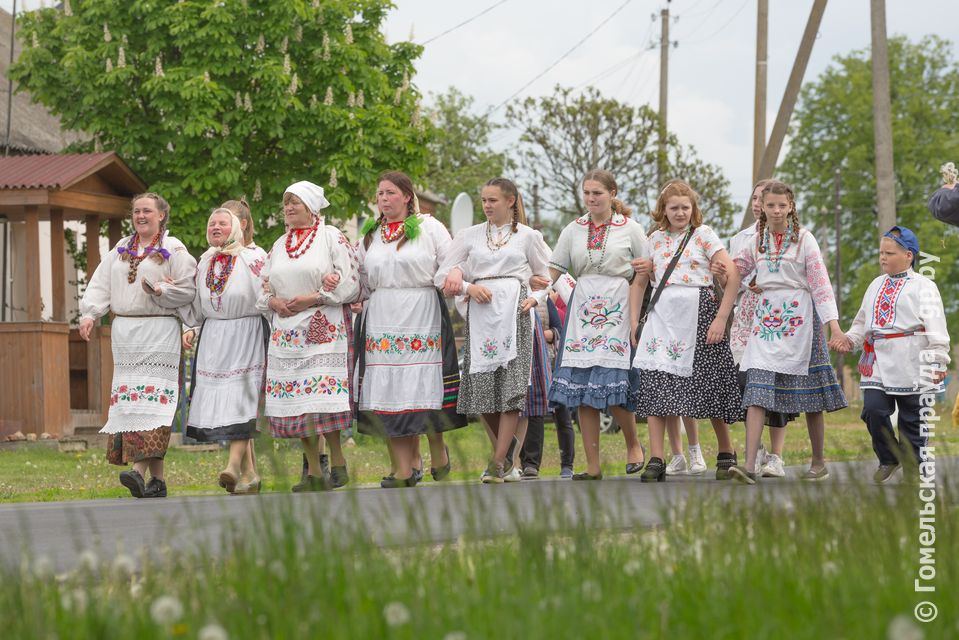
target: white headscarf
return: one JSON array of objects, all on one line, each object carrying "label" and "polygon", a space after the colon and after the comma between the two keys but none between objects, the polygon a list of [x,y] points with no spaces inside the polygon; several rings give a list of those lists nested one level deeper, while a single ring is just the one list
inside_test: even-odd
[{"label": "white headscarf", "polygon": [[323,188],[315,184],[308,181],[299,181],[289,186],[284,193],[290,193],[298,197],[312,214],[316,216],[320,214],[320,210],[326,207],[330,204],[325,197]]},{"label": "white headscarf", "polygon": [[[232,256],[238,255],[247,248],[244,244],[244,238],[241,224],[237,216],[231,210],[224,208],[218,208],[213,210],[210,216],[224,213],[230,216],[231,220],[231,230],[229,235],[224,241],[223,245],[218,247],[212,246],[204,252],[201,258],[212,257],[221,253]],[[207,239],[209,243],[209,233],[207,233]]]}]

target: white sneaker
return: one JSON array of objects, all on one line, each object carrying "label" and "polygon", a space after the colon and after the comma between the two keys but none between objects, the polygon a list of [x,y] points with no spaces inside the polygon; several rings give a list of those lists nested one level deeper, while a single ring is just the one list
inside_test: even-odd
[{"label": "white sneaker", "polygon": [[782,458],[775,454],[768,454],[765,458],[765,462],[760,468],[762,477],[768,477],[781,478],[785,477],[784,463]]},{"label": "white sneaker", "polygon": [[770,455],[765,448],[761,443],[756,455],[755,465],[755,469],[762,469],[763,466],[769,458]]},{"label": "white sneaker", "polygon": [[701,450],[696,452],[690,451],[690,462],[688,470],[688,475],[700,475],[705,473],[707,469],[707,466],[703,457]]},{"label": "white sneaker", "polygon": [[666,475],[685,475],[687,472],[687,462],[685,456],[682,454],[675,454],[665,470]]},{"label": "white sneaker", "polygon": [[520,482],[522,479],[522,474],[518,468],[514,465],[510,471],[504,474],[503,478],[504,482]]}]

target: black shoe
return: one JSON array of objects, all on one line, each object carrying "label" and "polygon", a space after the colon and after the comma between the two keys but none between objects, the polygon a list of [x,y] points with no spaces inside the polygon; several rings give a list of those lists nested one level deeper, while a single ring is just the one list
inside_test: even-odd
[{"label": "black shoe", "polygon": [[417,481],[413,475],[406,479],[398,479],[392,473],[391,475],[382,479],[380,484],[381,488],[411,488],[416,486]]},{"label": "black shoe", "polygon": [[447,478],[451,471],[451,461],[448,446],[445,447],[447,462],[442,468],[435,468],[431,466],[430,472],[434,481],[441,481]]},{"label": "black shoe", "polygon": [[716,480],[727,480],[731,477],[729,472],[730,468],[737,464],[737,457],[735,452],[730,453],[726,452],[719,452],[716,459]]},{"label": "black shoe", "polygon": [[730,478],[737,480],[748,485],[756,485],[759,476],[756,473],[748,471],[744,466],[734,465],[729,468],[729,474]]},{"label": "black shoe", "polygon": [[328,476],[320,477],[309,475],[307,475],[306,479],[297,484],[292,487],[292,491],[297,493],[306,492],[311,492],[326,491],[332,488],[331,482]]},{"label": "black shoe", "polygon": [[161,480],[154,477],[150,479],[149,483],[146,486],[143,496],[145,498],[163,498],[167,497],[167,486],[164,480]]},{"label": "black shoe", "polygon": [[638,463],[633,463],[627,462],[626,467],[626,474],[630,475],[638,473],[644,468],[646,460],[646,453],[644,448],[640,444],[643,455],[643,460]]},{"label": "black shoe", "polygon": [[330,476],[332,488],[339,488],[345,486],[349,481],[349,477],[347,467],[345,466],[333,466],[331,469]]},{"label": "black shoe", "polygon": [[660,457],[652,457],[649,461],[644,472],[642,474],[640,478],[642,482],[664,482],[666,478],[666,464]]},{"label": "black shoe", "polygon": [[119,480],[122,485],[128,489],[133,497],[138,498],[143,498],[146,490],[145,482],[143,477],[139,472],[134,469],[130,469],[119,473]]},{"label": "black shoe", "polygon": [[587,472],[583,472],[581,473],[577,473],[572,475],[572,480],[577,481],[595,481],[602,480],[603,476],[601,471],[598,475],[592,475]]}]

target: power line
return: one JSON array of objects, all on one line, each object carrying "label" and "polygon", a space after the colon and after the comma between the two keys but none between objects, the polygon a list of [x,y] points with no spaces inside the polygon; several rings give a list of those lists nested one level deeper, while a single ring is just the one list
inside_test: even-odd
[{"label": "power line", "polygon": [[[682,38],[687,38],[701,30],[706,25],[710,24],[710,19],[715,10],[726,0],[717,0],[709,9],[696,13],[692,14],[693,16],[700,15],[705,15],[702,21],[697,24],[687,33],[681,33]],[[685,17],[690,17],[687,13]],[[684,17],[681,15],[677,17]]]},{"label": "power line", "polygon": [[702,43],[707,41],[718,35],[728,27],[735,18],[739,15],[749,2],[749,0],[745,0],[736,11],[718,30],[702,39],[685,43],[688,45],[692,44],[693,45]]},{"label": "power line", "polygon": [[545,69],[496,106],[490,109],[486,115],[488,116],[500,109],[521,93],[535,82],[544,76],[555,67],[563,60],[576,50],[601,28],[610,21],[628,5],[633,1],[627,0],[612,13],[556,60]]},{"label": "power line", "polygon": [[488,7],[479,13],[465,20],[433,37],[418,44],[424,46],[470,23],[508,1],[509,0],[500,0],[500,1]]}]

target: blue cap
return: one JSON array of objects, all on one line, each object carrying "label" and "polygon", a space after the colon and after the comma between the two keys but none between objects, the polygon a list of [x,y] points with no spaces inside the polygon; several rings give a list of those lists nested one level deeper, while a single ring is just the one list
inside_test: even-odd
[{"label": "blue cap", "polygon": [[[918,238],[914,232],[908,228],[899,226],[895,226],[885,233],[883,237],[892,239],[904,249],[913,253],[913,259],[912,263],[914,267],[919,255],[920,251]],[[893,232],[898,232],[899,236],[894,235]]]}]

